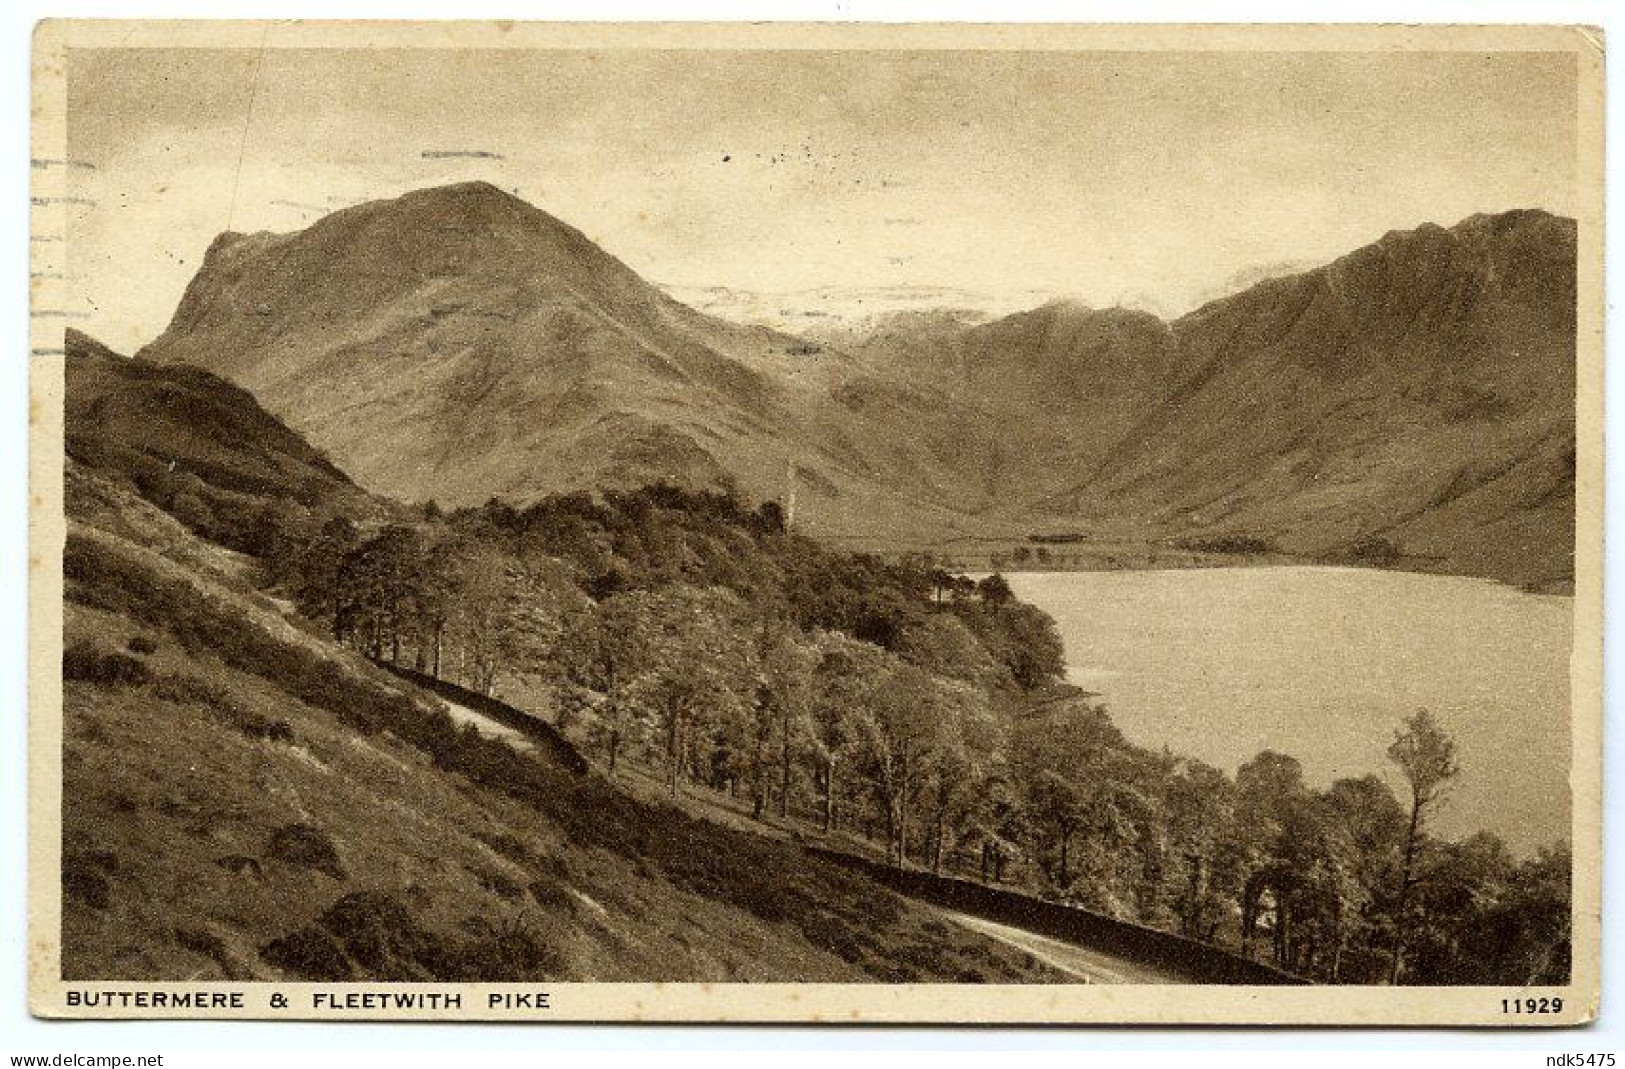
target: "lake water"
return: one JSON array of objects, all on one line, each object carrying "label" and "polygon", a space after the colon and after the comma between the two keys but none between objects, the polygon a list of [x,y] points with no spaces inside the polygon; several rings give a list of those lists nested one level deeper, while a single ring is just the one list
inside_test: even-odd
[{"label": "lake water", "polygon": [[1117,725],[1135,744],[1199,758],[1231,772],[1266,747],[1298,757],[1312,786],[1376,770],[1397,788],[1401,786],[1384,753],[1400,721],[1420,707],[1431,710],[1456,739],[1462,772],[1437,820],[1437,830],[1452,837],[1483,829],[1496,832],[1520,853],[1569,835],[1571,597],[1530,595],[1480,579],[1310,566],[1168,571],[1008,574],[1017,595],[1053,615],[1065,641],[1070,681],[1101,696]]}]

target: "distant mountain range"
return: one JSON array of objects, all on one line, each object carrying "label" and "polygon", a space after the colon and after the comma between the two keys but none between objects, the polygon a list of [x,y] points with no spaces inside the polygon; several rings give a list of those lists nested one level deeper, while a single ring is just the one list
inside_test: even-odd
[{"label": "distant mountain range", "polygon": [[1040,532],[1158,541],[1249,541],[1310,559],[1355,559],[1482,575],[1546,589],[1572,578],[1575,351],[1575,230],[1572,221],[1531,210],[1393,233],[1324,267],[1267,279],[1168,323],[1144,312],[1054,302],[998,319],[930,306],[889,308],[864,325],[799,335],[722,320],[679,302],[552,216],[482,183],[437,188],[342,210],[295,234],[223,235],[215,241],[165,333],[142,352],[151,361],[200,365],[239,384],[367,489],[405,500],[461,504],[663,479],[696,486],[732,482],[753,498],[795,496],[797,526],[817,536],[856,535],[900,545]]},{"label": "distant mountain range", "polygon": [[870,331],[893,317],[950,312],[969,322],[981,322],[1040,304],[1057,295],[1037,288],[995,293],[957,287],[908,284],[873,286],[826,286],[786,292],[740,290],[732,287],[659,284],[664,293],[698,310],[735,322],[758,325],[801,335],[845,338],[854,333]]}]

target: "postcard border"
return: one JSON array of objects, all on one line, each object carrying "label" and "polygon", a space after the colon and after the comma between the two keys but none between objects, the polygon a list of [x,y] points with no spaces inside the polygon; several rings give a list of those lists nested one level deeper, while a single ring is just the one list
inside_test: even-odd
[{"label": "postcard border", "polygon": [[[245,1018],[408,1020],[534,1020],[624,1022],[1249,1024],[1378,1026],[1575,1025],[1595,1020],[1599,1004],[1602,816],[1603,340],[1603,31],[1576,26],[1053,25],[787,23],[211,22],[47,20],[36,27],[33,52],[32,260],[73,253],[49,238],[64,233],[62,169],[48,162],[64,159],[67,48],[227,48],[912,49],[1278,51],[1547,51],[1574,53],[1577,62],[1578,340],[1574,643],[1572,659],[1573,973],[1566,988],[1090,986],[1086,985],[552,984],[547,1012],[495,1013],[478,1008],[491,993],[531,991],[536,985],[67,982],[60,979],[62,549],[65,542],[62,321],[42,313],[63,308],[56,279],[30,279],[29,987],[31,1012],[40,1017]],[[456,1011],[340,1010],[313,1014],[294,1004],[319,991],[462,992],[465,1005]],[[90,991],[242,993],[242,1008],[203,1011],[71,1006],[72,993]],[[1507,1020],[1498,1005],[1513,995],[1562,995],[1568,1002],[1560,1016]],[[272,989],[291,998],[281,1010],[267,1003]]]}]

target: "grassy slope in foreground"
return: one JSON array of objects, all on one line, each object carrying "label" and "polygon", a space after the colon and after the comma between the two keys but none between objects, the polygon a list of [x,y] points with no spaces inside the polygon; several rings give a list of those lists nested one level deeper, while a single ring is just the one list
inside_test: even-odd
[{"label": "grassy slope in foreground", "polygon": [[942,921],[936,913],[796,849],[630,798],[595,775],[579,776],[454,726],[431,700],[346,652],[297,628],[228,577],[198,566],[210,557],[172,520],[83,468],[69,467],[74,515],[66,556],[63,975],[76,979],[192,978],[773,981],[949,980],[1046,981],[1061,977],[1025,954]]}]

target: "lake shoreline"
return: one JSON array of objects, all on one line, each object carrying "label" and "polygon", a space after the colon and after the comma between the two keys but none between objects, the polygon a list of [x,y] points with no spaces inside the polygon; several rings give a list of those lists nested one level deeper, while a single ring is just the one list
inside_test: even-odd
[{"label": "lake shoreline", "polygon": [[1351,566],[1294,563],[1253,567],[1007,571],[1002,573],[1018,597],[1054,617],[1063,642],[1069,682],[1097,694],[1120,730],[1136,745],[1198,759],[1229,772],[1267,748],[1300,760],[1307,780],[1324,786],[1337,778],[1375,773],[1392,780],[1386,747],[1398,723],[1421,707],[1437,713],[1459,740],[1464,771],[1460,789],[1443,814],[1443,829],[1453,835],[1492,830],[1522,855],[1570,834],[1568,777],[1571,714],[1567,670],[1574,621],[1571,595],[1529,593],[1491,579]]},{"label": "lake shoreline", "polygon": [[1042,565],[1032,561],[1023,562],[1020,566],[997,569],[986,567],[956,569],[973,578],[981,578],[992,574],[1013,575],[1148,573],[1191,571],[1222,571],[1246,569],[1306,568],[1411,575],[1474,580],[1531,595],[1573,597],[1576,589],[1572,578],[1520,584],[1496,577],[1470,573],[1443,571],[1425,567],[1381,566],[1282,554],[1253,556],[1218,555],[1213,559],[1190,561],[1174,558],[1160,560],[1152,559],[1143,564],[1091,566],[1075,564]]}]

